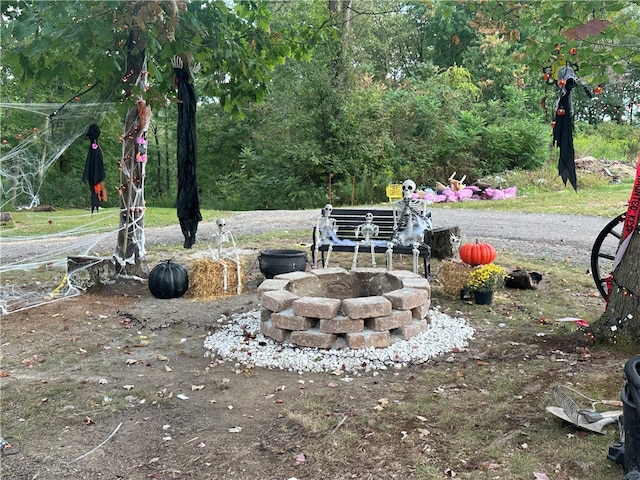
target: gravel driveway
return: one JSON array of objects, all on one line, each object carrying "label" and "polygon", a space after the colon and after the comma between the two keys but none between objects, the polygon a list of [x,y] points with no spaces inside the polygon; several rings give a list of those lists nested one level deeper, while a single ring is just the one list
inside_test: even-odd
[{"label": "gravel driveway", "polygon": [[[432,213],[434,226],[459,226],[465,241],[481,240],[494,244],[498,250],[507,250],[551,261],[561,261],[588,268],[591,248],[597,235],[611,219],[603,217],[553,214],[500,212],[488,210],[465,210],[434,207]],[[14,262],[33,261],[56,253],[59,257],[89,253],[109,256],[116,244],[116,233],[104,235],[88,235],[81,237],[69,237],[13,241],[4,238],[0,239],[2,263],[6,265]],[[226,218],[228,228],[236,235],[247,233],[262,233],[272,230],[305,229],[309,230],[309,241],[320,209],[308,210],[280,210],[237,212],[230,212]],[[182,243],[183,238],[177,221],[173,226],[145,229],[147,250],[156,245]],[[199,226],[198,239],[201,246],[217,229],[214,218],[207,218]]]}]

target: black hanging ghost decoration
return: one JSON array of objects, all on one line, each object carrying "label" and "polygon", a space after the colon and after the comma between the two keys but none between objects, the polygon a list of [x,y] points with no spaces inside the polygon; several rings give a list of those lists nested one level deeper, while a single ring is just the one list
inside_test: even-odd
[{"label": "black hanging ghost decoration", "polygon": [[90,124],[86,137],[91,141],[86,159],[83,175],[83,182],[88,182],[91,193],[91,213],[98,211],[100,201],[107,201],[107,194],[104,181],[105,179],[105,171],[102,151],[98,143],[98,139],[100,135],[100,130],[99,126],[95,124]]},{"label": "black hanging ghost decoration", "polygon": [[578,84],[574,70],[569,66],[563,66],[558,71],[558,78],[557,82],[558,88],[558,97],[555,114],[553,132],[553,142],[554,146],[558,146],[560,151],[558,169],[560,175],[565,185],[569,181],[573,188],[577,191],[577,180],[575,162],[575,154],[573,140],[573,109],[571,95],[572,90]]},{"label": "black hanging ghost decoration", "polygon": [[196,170],[197,160],[196,113],[196,96],[191,73],[192,67],[187,59],[183,60],[184,55],[174,57],[173,64],[178,92],[177,154],[178,182],[177,205],[177,213],[184,238],[184,248],[191,248],[195,242],[198,224],[202,219],[199,204]]}]

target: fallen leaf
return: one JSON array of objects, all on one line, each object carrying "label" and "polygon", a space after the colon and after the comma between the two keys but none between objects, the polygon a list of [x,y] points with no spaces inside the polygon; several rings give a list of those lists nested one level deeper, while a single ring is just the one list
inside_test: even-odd
[{"label": "fallen leaf", "polygon": [[242,427],[238,426],[230,428],[228,430],[229,433],[240,433],[242,431]]},{"label": "fallen leaf", "polygon": [[305,455],[303,454],[299,454],[295,455],[295,461],[299,463],[302,463],[306,461]]},{"label": "fallen leaf", "polygon": [[86,425],[95,424],[95,423],[89,416],[85,416],[82,421],[83,425]]},{"label": "fallen leaf", "polygon": [[134,385],[123,385],[122,387],[123,389],[130,390],[134,388]]},{"label": "fallen leaf", "polygon": [[172,372],[173,370],[174,369],[170,366],[168,365],[164,365],[166,366],[164,367],[166,372]]},{"label": "fallen leaf", "polygon": [[427,420],[427,418],[422,416],[416,416],[417,419],[423,422],[426,422]]},{"label": "fallen leaf", "polygon": [[192,385],[191,388],[192,391],[196,391],[204,389],[204,385]]},{"label": "fallen leaf", "polygon": [[2,371],[0,371],[0,377],[5,378],[9,376],[11,374],[8,371],[4,370]]},{"label": "fallen leaf", "polygon": [[161,354],[157,354],[157,360],[162,361],[167,361],[170,359],[166,356]]},{"label": "fallen leaf", "polygon": [[138,363],[138,360],[134,359],[128,359],[124,362],[128,365],[132,365]]},{"label": "fallen leaf", "polygon": [[430,431],[428,429],[418,428],[417,430],[419,434],[419,437],[422,438],[430,435]]},{"label": "fallen leaf", "polygon": [[534,473],[535,480],[549,480],[549,478],[545,473],[541,473],[535,472]]}]

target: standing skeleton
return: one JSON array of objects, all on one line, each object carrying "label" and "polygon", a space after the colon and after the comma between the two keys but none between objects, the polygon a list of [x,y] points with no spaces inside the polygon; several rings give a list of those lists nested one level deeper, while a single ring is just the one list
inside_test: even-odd
[{"label": "standing skeleton", "polygon": [[365,216],[365,223],[358,225],[355,231],[355,237],[356,239],[362,234],[365,238],[355,245],[354,252],[354,257],[352,263],[352,269],[357,268],[357,258],[360,245],[370,247],[372,262],[372,266],[376,267],[375,254],[375,248],[371,237],[379,236],[379,227],[373,223],[374,215],[369,211]]},{"label": "standing skeleton", "polygon": [[329,245],[326,258],[323,265],[323,268],[327,268],[335,237],[338,227],[335,219],[330,218],[333,208],[331,204],[326,204],[322,211],[321,216],[318,217],[315,232],[315,240],[314,263],[313,268],[317,268],[317,261],[319,253],[319,249],[320,245]]},{"label": "standing skeleton", "polygon": [[391,269],[390,260],[394,246],[412,246],[413,262],[413,272],[417,274],[418,259],[420,251],[419,246],[425,245],[424,240],[425,231],[432,231],[431,213],[426,209],[427,203],[421,200],[414,199],[413,195],[416,191],[416,185],[414,181],[410,180],[405,180],[402,185],[402,200],[394,202],[392,206],[394,218],[394,233],[392,238],[392,242],[387,251],[387,268]]},{"label": "standing skeleton", "polygon": [[[218,231],[212,235],[213,243],[216,248],[216,251],[209,247],[213,260],[219,262],[223,267],[223,289],[226,293],[228,286],[227,262],[224,260],[230,260],[236,264],[237,278],[237,294],[242,293],[241,269],[240,260],[235,240],[231,232],[226,229],[226,220],[223,218],[219,218],[215,221],[218,227]],[[231,243],[232,247],[231,252],[232,256],[226,255],[222,256],[222,246],[226,243]]]}]

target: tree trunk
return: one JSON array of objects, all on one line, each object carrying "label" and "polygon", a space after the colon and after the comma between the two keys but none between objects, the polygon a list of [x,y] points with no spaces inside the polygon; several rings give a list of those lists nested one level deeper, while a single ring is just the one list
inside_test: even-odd
[{"label": "tree trunk", "polygon": [[591,332],[599,339],[606,338],[627,341],[634,345],[640,345],[640,182],[640,154],[639,154],[635,181],[625,217],[622,234],[622,240],[618,253],[621,257],[610,277],[610,292],[606,312],[591,326]]},{"label": "tree trunk", "polygon": [[637,229],[632,235],[626,251],[621,261],[614,271],[612,278],[612,287],[606,311],[592,326],[592,332],[598,339],[613,338],[621,338],[636,345],[640,345],[640,234]]},{"label": "tree trunk", "polygon": [[140,276],[144,276],[142,261],[146,254],[144,238],[144,216],[145,210],[144,185],[146,158],[146,153],[141,153],[142,138],[146,142],[148,123],[151,113],[150,107],[140,98],[135,106],[128,110],[125,120],[125,125],[123,141],[123,152],[121,164],[121,184],[119,189],[120,205],[120,229],[118,235],[118,243],[114,256],[119,273]]},{"label": "tree trunk", "polygon": [[142,97],[142,93],[148,88],[148,76],[146,56],[146,40],[143,31],[137,26],[132,26],[126,45],[127,58],[126,73],[123,79],[125,95],[129,98],[136,98],[135,106],[129,108],[125,117],[124,127],[122,160],[120,164],[121,182],[119,189],[120,207],[120,227],[117,246],[114,256],[118,273],[128,275],[145,276],[143,265],[146,253],[145,247],[144,224],[145,203],[144,191],[145,168],[147,159],[148,131],[151,115],[151,110]]}]

